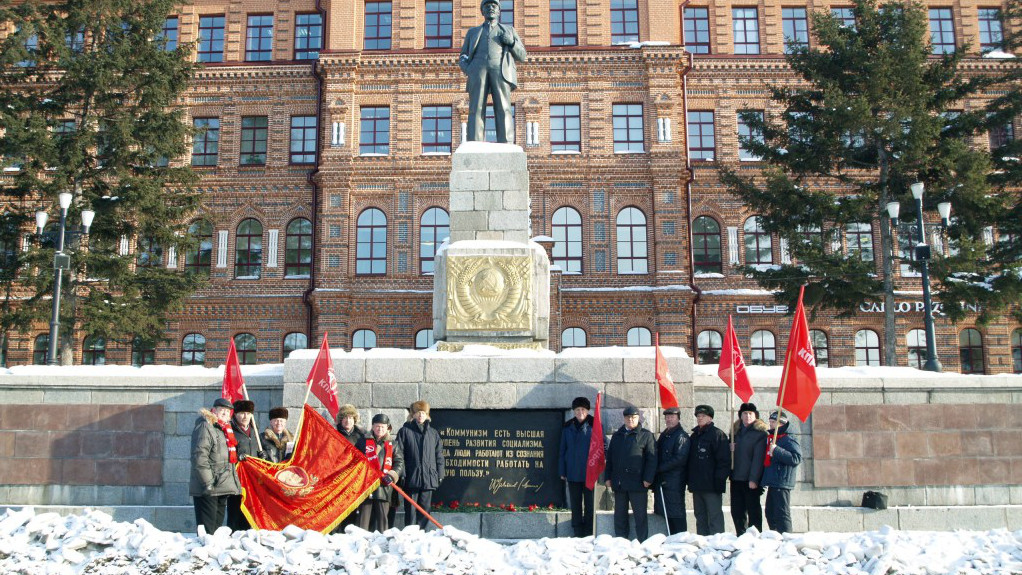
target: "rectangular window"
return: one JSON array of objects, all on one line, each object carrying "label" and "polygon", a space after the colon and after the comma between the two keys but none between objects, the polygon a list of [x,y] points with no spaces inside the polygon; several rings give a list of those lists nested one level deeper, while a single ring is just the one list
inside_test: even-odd
[{"label": "rectangular window", "polygon": [[612,43],[618,43],[637,42],[639,39],[639,34],[638,11],[637,0],[611,0],[611,25]]},{"label": "rectangular window", "polygon": [[577,7],[576,0],[550,0],[551,46],[577,46]]},{"label": "rectangular window", "polygon": [[242,117],[240,165],[265,165],[266,161],[268,120],[266,116]]},{"label": "rectangular window", "polygon": [[[758,161],[762,159],[745,148],[745,142],[750,140],[759,143],[763,143],[763,135],[761,130],[752,128],[746,121],[742,114],[739,114],[738,119],[739,153],[739,159],[742,161]],[[763,123],[763,111],[744,111],[744,113],[754,115],[758,122]]]},{"label": "rectangular window", "polygon": [[981,51],[985,53],[995,50],[1001,49],[1003,40],[1003,22],[1000,8],[980,8],[978,12],[979,34]]},{"label": "rectangular window", "polygon": [[360,113],[360,155],[389,155],[389,130],[390,118],[389,107],[362,107]]},{"label": "rectangular window", "polygon": [[222,15],[215,15],[211,16],[200,16],[199,23],[199,40],[197,50],[197,62],[223,62],[224,58],[224,32],[225,17]]},{"label": "rectangular window", "polygon": [[70,51],[77,54],[83,52],[85,47],[85,29],[83,27],[74,32],[67,32],[65,35],[65,45]]},{"label": "rectangular window", "polygon": [[500,11],[499,22],[502,24],[513,27],[515,20],[515,13],[514,0],[500,0]]},{"label": "rectangular window", "polygon": [[832,17],[839,21],[842,26],[853,29],[855,28],[855,17],[853,8],[849,7],[836,7],[831,9],[831,13]]},{"label": "rectangular window", "polygon": [[1013,123],[1009,122],[1003,125],[989,129],[989,141],[990,149],[994,150],[1010,143],[1014,141],[1014,128]]},{"label": "rectangular window", "polygon": [[250,62],[257,61],[268,61],[272,60],[273,25],[273,15],[249,15],[246,36],[245,60]]},{"label": "rectangular window", "polygon": [[321,14],[315,13],[311,14],[297,14],[295,22],[295,35],[294,58],[298,60],[313,60],[318,59],[319,52],[323,46],[323,27]]},{"label": "rectangular window", "polygon": [[613,123],[614,149],[615,153],[624,152],[644,152],[643,115],[643,104],[613,104]]},{"label": "rectangular window", "polygon": [[391,48],[392,8],[392,2],[365,2],[364,49],[369,50],[387,50]]},{"label": "rectangular window", "polygon": [[[38,50],[39,40],[37,34],[32,34],[25,38],[23,46],[25,50],[30,56],[35,54]],[[18,62],[18,67],[32,67],[36,65],[35,60],[30,58]]]},{"label": "rectangular window", "polygon": [[706,54],[710,53],[710,38],[709,27],[708,8],[704,7],[686,7],[684,10],[684,42],[686,50],[693,54]]},{"label": "rectangular window", "polygon": [[191,165],[196,167],[217,166],[219,139],[220,122],[219,118],[193,118],[193,127],[198,131],[194,136],[193,140]]},{"label": "rectangular window", "polygon": [[691,160],[713,161],[715,157],[715,144],[714,111],[689,111],[688,116],[688,126],[689,156]]},{"label": "rectangular window", "polygon": [[955,37],[952,8],[929,8],[929,19],[932,54],[942,54],[953,53],[955,50]]},{"label": "rectangular window", "polygon": [[317,118],[313,116],[293,116],[291,120],[290,135],[290,164],[312,164],[316,162],[317,140]]},{"label": "rectangular window", "polygon": [[760,54],[758,12],[756,8],[732,8],[734,47],[734,54]]},{"label": "rectangular window", "polygon": [[164,49],[167,51],[171,51],[176,50],[178,46],[179,30],[179,20],[177,16],[166,18],[160,34],[158,35],[157,40],[165,42]]},{"label": "rectangular window", "polygon": [[451,48],[453,33],[453,8],[452,1],[448,0],[437,1],[432,0],[426,2],[425,43],[425,48]]},{"label": "rectangular window", "polygon": [[791,8],[782,8],[782,23],[785,53],[790,53],[799,48],[804,48],[808,47],[809,37],[806,9],[803,7],[793,7]]},{"label": "rectangular window", "polygon": [[[581,133],[580,120],[580,104],[550,104],[550,138],[551,152],[563,151],[580,152]],[[640,149],[641,151],[641,118],[640,116]],[[639,106],[639,112],[641,116],[641,106]]]},{"label": "rectangular window", "polygon": [[422,154],[437,153],[450,154],[452,150],[452,106],[423,106],[422,111],[421,127],[422,137]]}]

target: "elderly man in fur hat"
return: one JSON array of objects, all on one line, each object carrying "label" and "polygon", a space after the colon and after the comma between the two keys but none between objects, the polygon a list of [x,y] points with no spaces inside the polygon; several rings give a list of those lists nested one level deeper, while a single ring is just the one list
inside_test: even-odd
[{"label": "elderly man in fur hat", "polygon": [[[424,510],[430,507],[433,493],[439,486],[445,471],[445,463],[440,435],[430,424],[429,414],[430,406],[426,401],[419,400],[413,403],[409,408],[408,420],[397,433],[395,444],[401,448],[404,458],[405,472],[403,485],[409,497],[413,498]],[[414,509],[410,501],[406,500],[404,504],[405,525],[417,524],[424,530],[428,523],[428,517]]]},{"label": "elderly man in fur hat", "polygon": [[189,490],[193,500],[197,526],[202,526],[206,532],[211,534],[223,524],[229,496],[238,495],[241,491],[240,481],[236,471],[237,453],[237,443],[230,423],[233,406],[227,399],[218,398],[214,402],[211,410],[200,409],[200,417],[196,420],[191,439],[191,461],[192,465]]},{"label": "elderly man in fur hat", "polygon": [[757,407],[752,403],[742,403],[739,409],[739,419],[733,426],[731,447],[734,455],[733,469],[731,475],[731,513],[738,536],[742,535],[748,527],[756,527],[757,531],[762,531],[762,510],[760,501],[763,490],[760,484],[763,473],[767,442],[767,424],[760,419]]},{"label": "elderly man in fur hat", "polygon": [[340,407],[337,418],[337,428],[341,435],[353,445],[357,445],[362,440],[366,437],[366,433],[358,427],[359,415],[357,410],[353,404],[345,404]]},{"label": "elderly man in fur hat", "polygon": [[360,452],[365,454],[371,465],[375,465],[384,473],[380,486],[359,506],[359,527],[368,531],[385,532],[389,527],[388,511],[394,490],[391,485],[402,476],[404,468],[404,460],[401,447],[393,442],[390,437],[391,426],[389,417],[382,413],[374,416],[372,420],[371,436],[361,440],[357,446]]},{"label": "elderly man in fur hat", "polygon": [[263,433],[263,444],[268,460],[278,463],[291,457],[294,446],[294,437],[286,427],[289,413],[285,407],[275,407],[269,411],[269,425]]},{"label": "elderly man in fur hat", "polygon": [[[234,416],[231,423],[237,443],[238,461],[250,456],[266,459],[266,454],[259,448],[258,431],[254,423],[255,403],[249,400],[239,400],[234,402]],[[241,493],[228,497],[227,514],[227,525],[233,530],[246,530],[252,528],[248,520],[241,511]]]}]

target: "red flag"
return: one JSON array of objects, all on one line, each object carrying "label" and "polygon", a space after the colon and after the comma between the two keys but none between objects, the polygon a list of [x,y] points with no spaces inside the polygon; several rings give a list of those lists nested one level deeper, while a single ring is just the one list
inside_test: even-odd
[{"label": "red flag", "polygon": [[592,490],[597,482],[600,474],[604,471],[606,463],[603,428],[601,418],[601,395],[599,392],[596,397],[593,428],[592,429],[588,453],[585,484],[587,489]]},{"label": "red flag", "polygon": [[318,355],[307,379],[307,383],[315,397],[319,399],[335,420],[340,408],[339,399],[337,393],[337,383],[328,346],[327,334],[324,334],[323,341]]},{"label": "red flag", "polygon": [[290,524],[307,529],[328,533],[353,511],[370,494],[378,487],[382,471],[369,463],[364,455],[338,433],[316,410],[306,403],[293,455],[289,461],[275,463],[252,457],[246,458],[237,465],[242,488],[242,510],[252,525],[259,529],[280,530]]},{"label": "red flag", "polygon": [[777,401],[779,408],[789,411],[803,422],[807,420],[821,393],[816,376],[816,363],[803,304],[804,285],[800,290],[798,301],[789,338]]},{"label": "red flag", "polygon": [[669,372],[668,364],[659,347],[659,338],[657,333],[656,337],[655,354],[655,377],[658,387],[661,406],[664,408],[679,407],[679,403],[674,383]]},{"label": "red flag", "polygon": [[224,377],[222,385],[222,397],[234,402],[239,400],[244,399],[243,387],[244,383],[233,337],[230,342],[225,367]]},{"label": "red flag", "polygon": [[733,326],[731,316],[729,315],[727,332],[724,338],[723,347],[717,375],[745,402],[749,402],[754,393],[746,368],[737,336]]}]

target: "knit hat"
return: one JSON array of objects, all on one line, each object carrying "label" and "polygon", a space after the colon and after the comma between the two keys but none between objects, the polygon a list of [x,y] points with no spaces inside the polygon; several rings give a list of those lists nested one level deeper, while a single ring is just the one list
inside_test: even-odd
[{"label": "knit hat", "polygon": [[744,412],[749,411],[755,414],[756,419],[759,419],[759,413],[757,408],[755,404],[750,402],[742,403],[739,409],[739,417]]},{"label": "knit hat", "polygon": [[234,409],[233,405],[228,399],[220,397],[216,399],[213,404],[213,408],[223,408]]},{"label": "knit hat", "polygon": [[239,400],[234,402],[233,406],[235,413],[250,413],[254,414],[255,408],[254,402],[247,400]]},{"label": "knit hat", "polygon": [[388,416],[384,414],[380,413],[375,415],[372,419],[372,425],[379,424],[385,424],[389,426],[391,422]]},{"label": "knit hat", "polygon": [[781,425],[788,423],[788,418],[786,414],[782,414],[779,416],[777,411],[775,411],[770,413],[769,419],[773,420],[777,420]]},{"label": "knit hat", "polygon": [[577,397],[572,401],[571,408],[572,410],[581,407],[587,410],[591,410],[591,406],[590,402],[587,398],[583,397]]},{"label": "knit hat", "polygon": [[269,420],[278,419],[288,419],[288,410],[283,407],[275,407],[269,411]]},{"label": "knit hat", "polygon": [[663,415],[676,415],[680,416],[680,409],[677,407],[669,407],[671,408],[667,408],[663,411]]},{"label": "knit hat", "polygon": [[351,404],[345,404],[340,407],[339,412],[337,417],[339,421],[341,419],[344,417],[353,417],[355,424],[357,424],[359,420],[359,415],[357,409]]},{"label": "knit hat", "polygon": [[430,411],[430,406],[428,402],[424,400],[420,400],[410,404],[409,411],[411,416],[420,411],[425,411],[428,417]]},{"label": "knit hat", "polygon": [[629,406],[623,409],[623,416],[634,416],[640,414],[639,410],[633,406]]},{"label": "knit hat", "polygon": [[694,414],[697,416],[701,414],[704,414],[712,418],[714,417],[714,410],[711,406],[707,405],[699,405],[695,407]]}]

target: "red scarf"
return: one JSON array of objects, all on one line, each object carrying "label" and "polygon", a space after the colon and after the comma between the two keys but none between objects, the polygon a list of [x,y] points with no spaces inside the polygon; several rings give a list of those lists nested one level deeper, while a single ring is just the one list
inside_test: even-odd
[{"label": "red scarf", "polygon": [[217,425],[224,433],[228,449],[229,457],[229,462],[234,465],[238,460],[237,449],[238,442],[234,434],[233,428],[229,423],[227,424],[218,421]]},{"label": "red scarf", "polygon": [[[768,434],[768,440],[767,449],[764,461],[764,466],[767,467],[771,465],[772,456],[770,447],[774,445],[774,434]],[[778,434],[776,439],[780,440],[782,438],[786,437],[786,433],[782,434]]]},{"label": "red scarf", "polygon": [[[393,443],[387,440],[384,444],[384,456],[383,465],[381,469],[385,473],[389,472],[392,468],[393,460]],[[378,459],[378,455],[377,446],[374,440],[366,440],[365,454],[371,463],[376,463]]]}]

